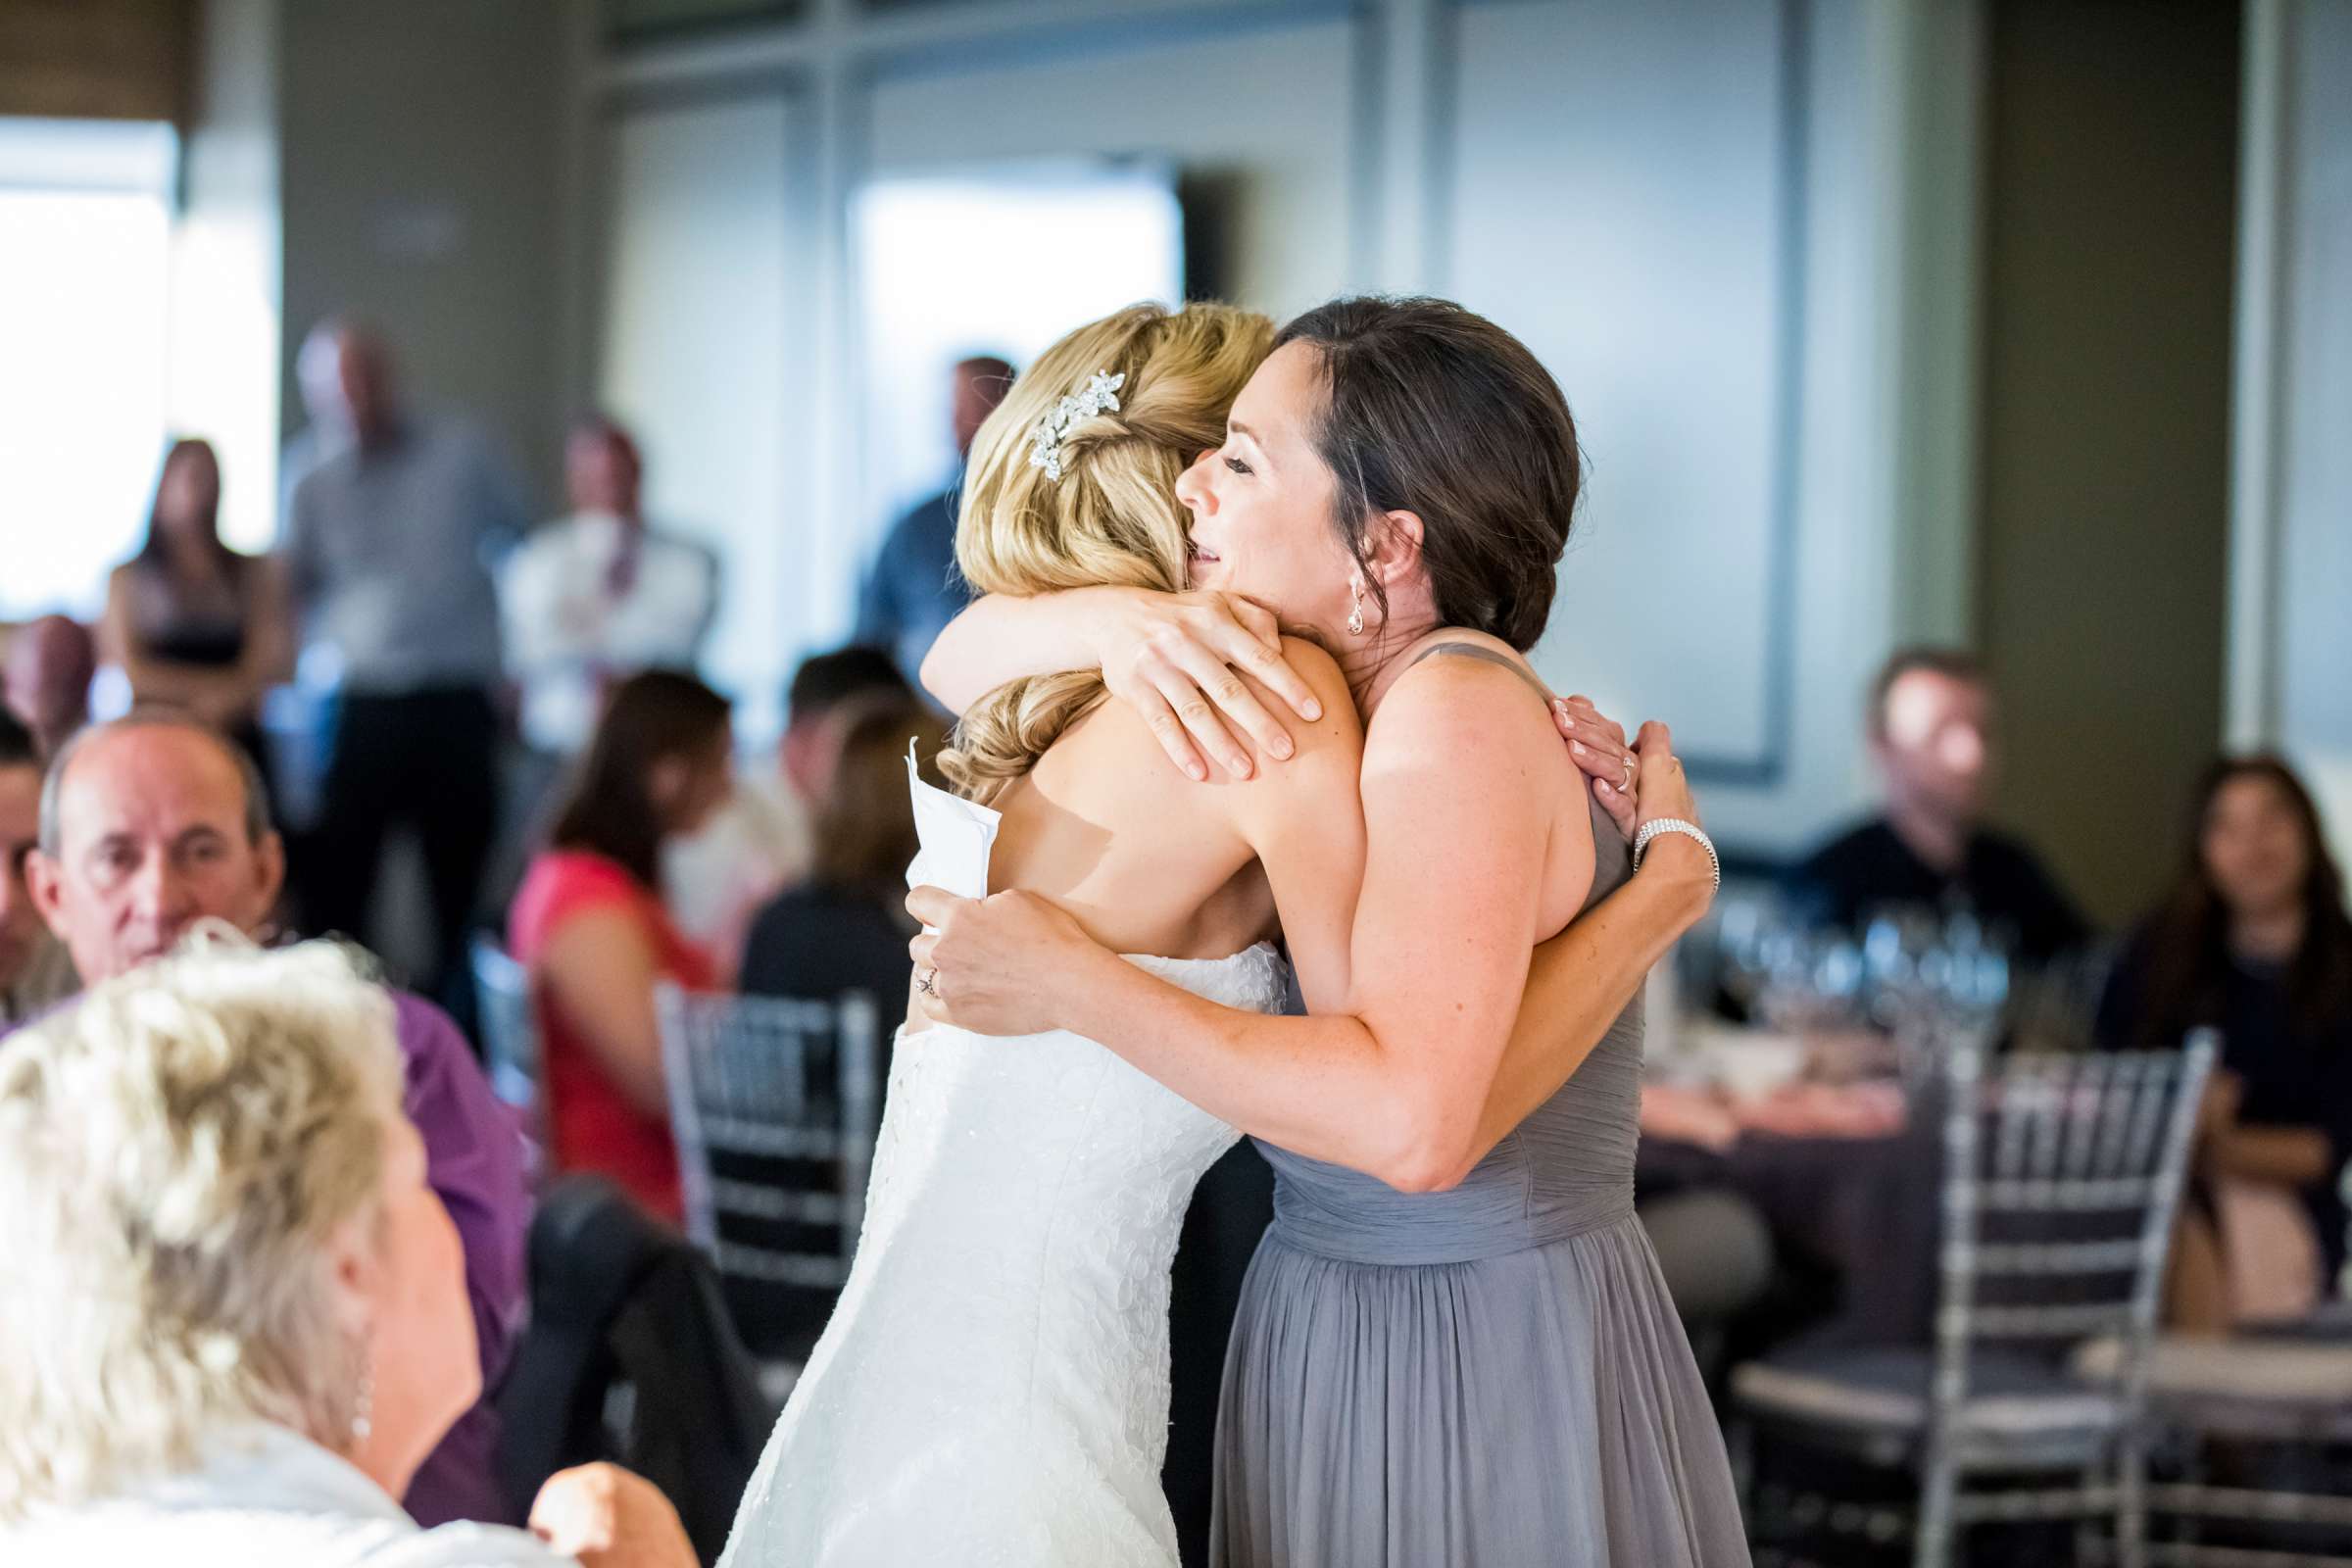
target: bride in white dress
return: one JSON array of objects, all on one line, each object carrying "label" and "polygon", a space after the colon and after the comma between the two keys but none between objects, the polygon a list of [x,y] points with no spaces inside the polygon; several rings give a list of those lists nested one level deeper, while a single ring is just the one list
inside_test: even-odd
[{"label": "bride in white dress", "polygon": [[[860,1248],[846,1290],[745,1494],[725,1568],[1004,1563],[1033,1568],[1173,1568],[1178,1554],[1158,1477],[1166,1441],[1169,1264],[1193,1186],[1240,1134],[1090,1041],[1064,1034],[1009,1044],[939,1025],[896,1050]],[[916,784],[922,881],[1022,887],[1054,897],[1108,944],[1177,984],[1236,1008],[1280,1010],[1289,972],[1269,940],[1280,928],[1313,992],[1339,992],[1362,858],[1358,718],[1335,664],[1309,644],[1285,650],[1320,698],[1321,720],[1295,726],[1298,754],[1285,764],[1199,789],[1129,708],[1102,703],[1100,677],[1062,675],[1016,683],[967,714],[945,767],[981,806]],[[1222,306],[1138,307],[1076,331],[1041,356],[977,437],[968,470],[958,557],[976,588],[1002,593],[1102,582],[1180,590],[1189,547],[1173,484],[1194,454],[1219,444],[1229,405],[1271,346],[1271,322]]]},{"label": "bride in white dress", "polygon": [[[1004,1563],[1028,1568],[1176,1568],[1178,1548],[1158,1479],[1167,1439],[1169,1265],[1194,1184],[1240,1134],[1090,1040],[1062,1033],[1010,1041],[933,1024],[913,1006],[891,1074],[860,1248],[845,1292],[748,1489],[721,1568]],[[997,690],[967,711],[943,764],[970,801],[914,786],[924,852],[915,879],[972,896],[1012,887],[1046,896],[1115,952],[1200,997],[1248,1011],[1280,1011],[1289,975],[1270,939],[1285,941],[1310,1009],[1342,1002],[1364,852],[1360,719],[1340,666],[1318,646],[1286,637],[1281,653],[1301,685],[1284,698],[1303,714],[1267,767],[1206,761],[1164,739],[1137,705],[1105,702],[1095,670],[1033,677]],[[1225,307],[1194,305],[1176,313],[1142,305],[1079,329],[1040,356],[980,433],[971,455],[957,544],[962,571],[982,593],[1023,595],[1088,586],[1182,590],[1192,550],[1175,481],[1197,455],[1223,443],[1228,410],[1273,341],[1269,320]],[[1623,997],[1515,1032],[1509,1050],[1552,1061],[1546,1093],[1604,1030]],[[1256,554],[1279,582],[1286,552],[1339,547],[1265,539]],[[1561,956],[1572,964],[1634,943],[1610,934]],[[1046,668],[1061,651],[1023,649]]]}]

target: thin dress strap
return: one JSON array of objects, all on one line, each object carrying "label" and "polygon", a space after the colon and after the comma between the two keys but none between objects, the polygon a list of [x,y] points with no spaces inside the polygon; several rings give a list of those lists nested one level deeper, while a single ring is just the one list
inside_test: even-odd
[{"label": "thin dress strap", "polygon": [[1548,708],[1553,695],[1526,666],[1515,660],[1484,645],[1466,642],[1442,642],[1427,648],[1411,662],[1415,665],[1433,657],[1448,654],[1481,660],[1504,667],[1528,683]]}]

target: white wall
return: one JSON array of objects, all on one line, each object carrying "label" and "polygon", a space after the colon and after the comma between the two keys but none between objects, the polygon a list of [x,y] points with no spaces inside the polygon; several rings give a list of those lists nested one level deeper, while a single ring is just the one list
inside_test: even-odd
[{"label": "white wall", "polygon": [[786,202],[795,135],[787,106],[772,96],[667,105],[618,117],[608,125],[605,169],[612,218],[605,270],[600,402],[636,432],[647,457],[647,507],[662,523],[725,549],[726,590],[707,657],[710,674],[747,704],[741,725],[752,734],[772,729],[786,638],[805,608],[792,590],[811,580],[798,475],[808,467],[808,382],[790,368],[807,358],[789,303],[808,294],[804,256],[794,250]]},{"label": "white wall", "polygon": [[[1974,163],[1974,0],[1730,0],[1658,8],[1571,0],[1382,0],[1360,5],[1186,0],[982,0],[861,19],[847,6],[818,4],[811,22],[598,51],[589,90],[617,125],[675,113],[664,96],[682,92],[805,110],[810,140],[773,178],[793,223],[785,318],[806,324],[790,373],[811,388],[809,471],[780,518],[716,520],[727,528],[869,538],[882,519],[840,516],[858,438],[846,331],[845,206],[866,173],[1054,155],[1133,153],[1165,159],[1231,193],[1238,300],[1280,316],[1350,288],[1453,292],[1527,337],[1560,378],[1584,422],[1593,480],[1584,538],[1568,555],[1561,627],[1542,656],[1560,682],[1593,690],[1631,719],[1666,716],[1699,763],[1707,809],[1732,846],[1765,856],[1791,854],[1867,796],[1857,715],[1867,676],[1895,641],[1967,625],[1967,436],[1946,416],[1970,405],[1969,201]],[[604,234],[629,235],[667,198],[606,182]],[[731,532],[748,569],[776,567],[766,542]],[[626,403],[640,393],[609,359],[594,382]],[[629,287],[673,292],[698,274],[691,267]]]},{"label": "white wall", "polygon": [[[561,433],[569,401],[557,386],[563,103],[567,90],[564,29],[572,0],[405,0],[395,5],[278,0],[285,370],[302,336],[320,317],[347,311],[376,322],[388,336],[418,405],[460,413],[482,426],[520,466],[542,499],[552,502]],[[287,398],[288,430],[303,422],[298,400]]]},{"label": "white wall", "polygon": [[211,439],[222,466],[221,529],[229,543],[248,550],[266,549],[274,537],[278,489],[281,239],[276,77],[278,24],[273,0],[209,0],[198,35],[193,115],[182,148],[182,202],[173,237],[168,418],[175,432]]}]

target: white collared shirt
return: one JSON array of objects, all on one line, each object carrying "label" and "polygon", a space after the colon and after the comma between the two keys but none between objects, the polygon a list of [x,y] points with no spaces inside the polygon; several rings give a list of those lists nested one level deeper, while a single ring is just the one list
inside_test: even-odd
[{"label": "white collared shirt", "polygon": [[284,1427],[256,1423],[223,1431],[207,1442],[208,1462],[203,1469],[125,1488],[112,1496],[69,1509],[37,1510],[28,1522],[0,1527],[0,1560],[13,1568],[578,1568],[522,1531],[464,1522],[423,1531],[381,1489],[350,1463]]},{"label": "white collared shirt", "polygon": [[624,523],[609,514],[584,512],[543,525],[509,559],[502,573],[500,593],[508,669],[522,687],[521,725],[525,739],[539,751],[569,757],[584,748],[597,722],[602,683],[655,667],[692,669],[715,610],[717,571],[712,552],[688,540],[648,526],[639,538],[639,556],[627,590],[612,593],[609,574],[624,544]]}]

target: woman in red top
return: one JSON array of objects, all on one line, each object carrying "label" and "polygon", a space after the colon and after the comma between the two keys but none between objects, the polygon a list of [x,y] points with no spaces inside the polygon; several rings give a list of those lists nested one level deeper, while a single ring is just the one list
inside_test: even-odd
[{"label": "woman in red top", "polygon": [[656,892],[663,843],[698,830],[728,796],[732,744],[727,701],[688,674],[651,670],[616,686],[544,850],[533,859],[510,912],[510,947],[531,976],[542,1038],[544,1088],[554,1169],[607,1174],[651,1213],[675,1222],[682,1217],[679,1170],[670,1129],[654,990],[664,978],[691,989],[708,989],[719,981],[714,963],[679,934]]}]

